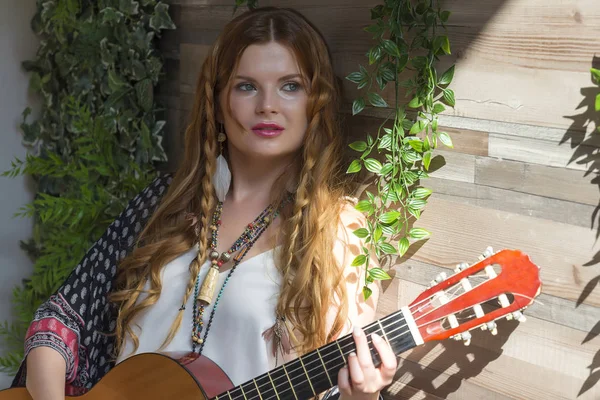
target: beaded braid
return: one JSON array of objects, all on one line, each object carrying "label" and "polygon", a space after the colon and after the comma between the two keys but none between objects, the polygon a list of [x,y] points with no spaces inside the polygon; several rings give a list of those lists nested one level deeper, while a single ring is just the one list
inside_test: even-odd
[{"label": "beaded braid", "polygon": [[[167,336],[159,350],[161,350],[172,341],[181,325],[183,318],[185,306],[194,289],[194,285],[201,266],[207,258],[209,246],[208,240],[209,224],[209,215],[215,204],[215,197],[213,193],[212,177],[215,171],[216,165],[217,149],[216,126],[214,118],[214,89],[211,82],[215,82],[215,69],[213,63],[206,63],[203,72],[205,76],[204,93],[205,100],[203,104],[207,123],[205,128],[206,138],[203,148],[203,157],[205,165],[205,173],[201,180],[202,192],[200,207],[200,229],[198,237],[198,251],[197,258],[191,262],[189,268],[190,276],[182,302],[181,306]],[[214,58],[211,57],[214,63]]]}]

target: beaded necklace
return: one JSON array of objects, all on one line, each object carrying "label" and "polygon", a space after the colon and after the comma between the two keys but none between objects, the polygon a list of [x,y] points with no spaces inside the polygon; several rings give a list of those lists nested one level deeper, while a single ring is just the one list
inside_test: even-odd
[{"label": "beaded necklace", "polygon": [[212,223],[210,227],[212,231],[209,258],[211,262],[211,266],[204,281],[210,280],[208,274],[213,274],[212,282],[216,281],[219,269],[222,265],[230,260],[236,251],[241,250],[233,259],[234,263],[224,281],[218,293],[205,330],[202,338],[201,336],[203,329],[203,317],[206,305],[210,303],[212,299],[212,293],[207,296],[203,296],[203,290],[200,289],[200,275],[197,275],[194,292],[193,318],[191,339],[192,337],[192,352],[196,353],[196,347],[199,346],[197,354],[201,355],[204,346],[220,299],[227,284],[231,276],[244,257],[252,247],[256,241],[278,215],[280,209],[274,210],[274,206],[270,205],[251,223],[247,225],[243,233],[234,243],[231,248],[219,255],[216,249],[218,242],[218,228],[221,224],[221,215],[223,204],[222,202],[218,202],[212,218]]}]

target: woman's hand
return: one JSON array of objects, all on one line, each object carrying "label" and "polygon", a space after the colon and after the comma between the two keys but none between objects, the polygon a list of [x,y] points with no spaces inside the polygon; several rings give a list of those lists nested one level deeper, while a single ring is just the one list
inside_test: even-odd
[{"label": "woman's hand", "polygon": [[392,383],[392,379],[395,374],[397,366],[397,362],[396,357],[388,343],[378,335],[374,333],[370,335],[374,346],[378,351],[381,361],[381,365],[377,368],[375,368],[368,345],[366,336],[363,330],[359,327],[355,327],[353,334],[357,350],[356,354],[351,353],[347,360],[347,365],[341,369],[338,375],[338,386],[342,399],[365,400],[373,400],[378,398],[380,390]]}]

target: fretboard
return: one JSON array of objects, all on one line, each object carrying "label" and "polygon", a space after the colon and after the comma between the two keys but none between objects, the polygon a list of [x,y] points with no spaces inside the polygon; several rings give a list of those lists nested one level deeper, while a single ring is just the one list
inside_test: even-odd
[{"label": "fretboard", "polygon": [[[324,346],[215,397],[214,400],[303,400],[311,398],[336,385],[339,370],[346,365],[346,361],[349,354],[356,351],[354,340],[351,333],[341,338]],[[416,346],[415,342],[405,321],[401,310],[363,328],[367,336],[369,346],[373,360],[376,366],[380,364],[380,359],[369,335],[375,332],[389,343],[396,355],[408,350]]]}]

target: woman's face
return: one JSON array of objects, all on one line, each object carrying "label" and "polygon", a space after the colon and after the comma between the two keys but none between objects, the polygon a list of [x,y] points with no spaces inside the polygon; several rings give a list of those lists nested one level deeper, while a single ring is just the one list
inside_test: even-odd
[{"label": "woman's face", "polygon": [[[226,106],[227,97],[225,92],[219,93],[219,109],[218,120],[224,124],[230,156],[236,154],[262,160],[283,158],[288,159],[299,150],[303,142],[308,123],[306,114],[308,95],[293,54],[288,48],[276,42],[269,42],[268,44],[250,45],[242,54],[236,76],[232,77],[229,86],[231,115]],[[241,126],[237,125],[236,120]]]}]

